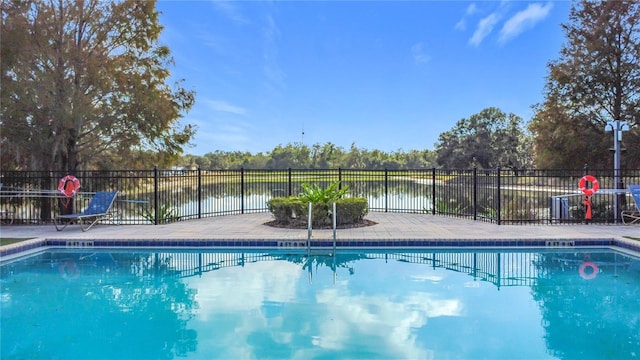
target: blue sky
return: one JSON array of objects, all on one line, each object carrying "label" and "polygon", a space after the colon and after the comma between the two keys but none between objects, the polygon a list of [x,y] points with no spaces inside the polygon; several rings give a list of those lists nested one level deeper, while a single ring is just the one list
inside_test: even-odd
[{"label": "blue sky", "polygon": [[440,134],[451,129],[457,121],[492,106],[520,116],[527,122],[532,116],[531,106],[542,101],[548,62],[557,58],[565,40],[560,24],[568,21],[569,1],[538,2],[518,1],[239,1],[181,1],[159,0],[160,22],[165,28],[159,42],[170,47],[175,61],[172,74],[175,79],[185,79],[184,87],[196,90],[196,104],[181,121],[197,125],[197,133],[186,153],[200,155],[218,150],[231,151],[268,152],[276,146],[303,142],[307,146],[329,142],[348,150],[353,142],[359,148],[388,151],[433,149]]}]

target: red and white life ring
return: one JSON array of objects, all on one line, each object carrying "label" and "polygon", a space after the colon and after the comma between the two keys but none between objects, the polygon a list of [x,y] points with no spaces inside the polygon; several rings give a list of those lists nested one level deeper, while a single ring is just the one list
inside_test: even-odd
[{"label": "red and white life ring", "polygon": [[[597,192],[599,188],[598,180],[593,176],[591,175],[585,175],[580,179],[579,183],[579,187],[583,194],[590,196]],[[587,188],[586,186],[588,181],[592,183],[592,188]]]},{"label": "red and white life ring", "polygon": [[[579,271],[580,275],[583,279],[589,280],[594,279],[599,271],[599,270],[596,264],[592,262],[585,262],[579,267]],[[587,267],[588,268],[592,269],[588,272],[586,271]]]},{"label": "red and white life ring", "polygon": [[76,194],[80,187],[80,182],[75,176],[71,175],[67,175],[59,180],[58,189],[65,197],[72,197]]}]

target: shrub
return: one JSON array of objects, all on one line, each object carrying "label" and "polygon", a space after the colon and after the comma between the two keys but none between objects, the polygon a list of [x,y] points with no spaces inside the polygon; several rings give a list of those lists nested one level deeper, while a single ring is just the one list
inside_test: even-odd
[{"label": "shrub", "polygon": [[[167,202],[158,209],[158,224],[164,224],[172,222],[179,220],[179,217],[176,213],[176,209],[171,207],[169,203]],[[152,209],[142,208],[140,214],[144,218],[150,222],[155,224],[155,213]]]},{"label": "shrub", "polygon": [[274,216],[277,224],[296,227],[307,226],[308,222],[308,204],[312,203],[313,208],[312,213],[312,225],[317,228],[331,226],[333,222],[332,203],[336,202],[337,220],[338,225],[346,225],[355,224],[361,221],[368,212],[368,208],[367,199],[358,197],[350,198],[343,197],[347,192],[347,188],[338,189],[339,182],[331,184],[328,188],[323,189],[316,185],[311,186],[306,184],[303,185],[304,192],[299,196],[273,198],[268,201],[268,209]]},{"label": "shrub", "polygon": [[344,225],[357,223],[363,220],[364,216],[368,213],[368,206],[366,198],[354,197],[356,198],[344,198],[336,201],[337,221],[338,225]]},{"label": "shrub", "polygon": [[[597,222],[609,222],[613,220],[614,216],[614,209],[608,204],[601,202],[596,201],[592,201],[592,221]],[[581,221],[585,219],[586,211],[585,207],[581,204],[571,209],[572,218]]]},{"label": "shrub", "polygon": [[269,211],[273,214],[277,223],[283,225],[300,225],[302,221],[305,225],[308,211],[306,203],[302,201],[299,197],[289,196],[291,197],[281,197],[273,198],[267,202]]}]

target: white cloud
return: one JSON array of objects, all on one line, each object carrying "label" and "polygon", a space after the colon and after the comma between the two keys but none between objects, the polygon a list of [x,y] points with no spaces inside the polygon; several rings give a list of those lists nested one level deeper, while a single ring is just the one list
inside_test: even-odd
[{"label": "white cloud", "polygon": [[278,56],[278,43],[280,32],[275,19],[270,13],[266,18],[266,23],[262,30],[263,44],[264,72],[267,82],[266,87],[274,91],[274,93],[279,94],[278,88],[279,89],[285,86],[285,73],[279,65]]},{"label": "white cloud", "polygon": [[423,64],[428,63],[431,57],[426,53],[424,44],[420,42],[412,46],[411,51],[413,57],[416,64]]},{"label": "white cloud", "polygon": [[550,2],[543,6],[539,3],[531,4],[525,9],[517,13],[505,22],[500,32],[499,42],[504,43],[514,38],[526,30],[533,27],[537,23],[547,17],[554,4]]},{"label": "white cloud", "polygon": [[480,20],[476,29],[469,41],[470,45],[479,46],[483,39],[491,33],[494,27],[501,17],[497,13],[493,13]]},{"label": "white cloud", "polygon": [[252,127],[246,123],[235,120],[219,120],[209,117],[203,119],[190,116],[182,120],[188,123],[195,125],[197,128],[197,132],[193,140],[194,148],[191,152],[196,155],[203,155],[204,153],[216,150],[242,150],[247,149],[247,144],[251,144],[250,138],[248,134]]},{"label": "white cloud", "polygon": [[200,44],[201,44],[212,49],[218,53],[224,54],[228,53],[228,46],[226,43],[225,39],[218,35],[213,33],[208,29],[203,29],[203,30],[196,32],[195,36]]},{"label": "white cloud", "polygon": [[204,101],[212,110],[220,112],[225,112],[234,114],[239,115],[247,115],[247,110],[241,107],[234,105],[222,100],[206,100]]},{"label": "white cloud", "polygon": [[465,14],[461,20],[456,23],[455,28],[456,30],[460,30],[462,31],[466,30],[466,19],[467,17],[472,15],[477,11],[477,7],[475,3],[471,3],[467,8],[465,12]]},{"label": "white cloud", "polygon": [[[234,312],[238,311],[257,314],[262,306],[264,301],[283,302],[294,297],[297,288],[291,284],[296,284],[299,278],[305,274],[298,265],[293,263],[264,261],[251,264],[252,271],[248,271],[244,268],[232,266],[228,268],[223,268],[200,278],[189,278],[189,282],[200,289],[195,298],[199,305],[199,317],[205,321],[217,314]],[[228,254],[229,261],[239,260]],[[270,276],[275,272],[279,276]]]},{"label": "white cloud", "polygon": [[465,15],[472,15],[476,12],[477,8],[475,3],[472,3],[467,7]]},{"label": "white cloud", "polygon": [[192,142],[198,146],[194,153],[203,153],[211,151],[214,149],[246,149],[248,144],[250,144],[249,134],[253,129],[247,118],[248,111],[244,108],[230,103],[223,100],[211,99],[206,99],[198,101],[201,106],[197,112],[189,115],[183,120],[197,126],[197,132]]},{"label": "white cloud", "polygon": [[353,337],[364,336],[377,344],[380,349],[384,349],[399,358],[415,359],[422,358],[433,358],[433,352],[419,344],[414,329],[423,328],[432,318],[459,316],[463,313],[464,307],[461,300],[453,298],[443,299],[433,294],[425,292],[412,292],[404,296],[370,295],[366,296],[351,293],[347,287],[338,287],[331,289],[325,289],[318,292],[316,300],[319,307],[325,309],[326,313],[319,326],[320,332],[314,340],[314,345],[324,349],[343,350]]},{"label": "white cloud", "polygon": [[246,17],[241,14],[234,2],[228,1],[222,1],[216,0],[211,2],[216,9],[224,14],[228,18],[234,22],[234,23],[242,25],[250,23],[250,21]]}]

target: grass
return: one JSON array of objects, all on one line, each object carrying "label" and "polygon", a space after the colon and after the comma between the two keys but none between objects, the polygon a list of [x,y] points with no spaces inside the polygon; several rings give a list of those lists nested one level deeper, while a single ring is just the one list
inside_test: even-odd
[{"label": "grass", "polygon": [[32,239],[34,238],[0,238],[0,246],[2,246],[20,242]]}]

